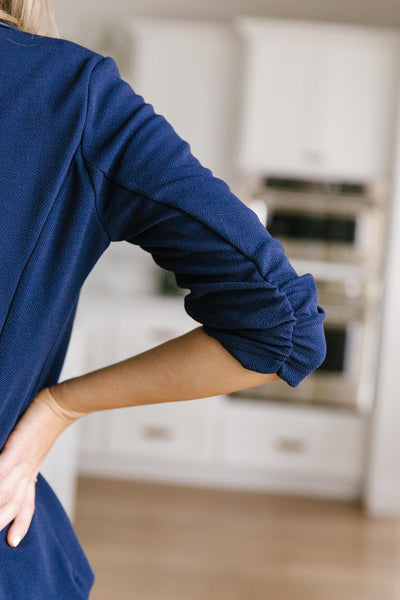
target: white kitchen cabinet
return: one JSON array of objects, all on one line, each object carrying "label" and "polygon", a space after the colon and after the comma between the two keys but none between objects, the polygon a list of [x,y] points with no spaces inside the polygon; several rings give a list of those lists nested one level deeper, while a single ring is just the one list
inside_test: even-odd
[{"label": "white kitchen cabinet", "polygon": [[400,40],[397,30],[335,24],[246,17],[240,17],[235,22],[245,59],[240,140],[236,159],[239,167],[246,172],[275,174],[285,176],[326,177],[354,180],[369,180],[385,177],[389,172],[393,140],[393,125],[396,109]]}]

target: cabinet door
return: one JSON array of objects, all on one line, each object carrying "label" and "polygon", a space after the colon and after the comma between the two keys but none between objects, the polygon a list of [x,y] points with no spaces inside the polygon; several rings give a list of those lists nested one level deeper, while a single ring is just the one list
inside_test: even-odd
[{"label": "cabinet door", "polygon": [[362,180],[385,176],[390,168],[393,126],[397,96],[399,34],[375,28],[274,20],[256,20],[247,17],[237,23],[244,40],[245,68],[240,146],[237,160],[240,167],[246,171],[310,177],[326,177]]},{"label": "cabinet door", "polygon": [[327,51],[325,55],[326,82],[325,107],[321,153],[322,158],[321,165],[327,173],[349,178],[366,179],[385,176],[389,174],[397,100],[399,39],[397,35],[365,29],[359,30],[352,27],[345,30],[332,29],[326,37]]},{"label": "cabinet door", "polygon": [[315,113],[319,107],[317,89],[321,81],[321,60],[318,32],[306,27],[266,24],[262,27],[249,27],[246,20],[246,26],[238,24],[240,29],[245,34],[243,47],[244,59],[244,79],[242,89],[243,102],[238,161],[240,167],[246,171],[286,173],[300,172],[309,166],[309,147],[314,143],[314,122],[318,122]]}]

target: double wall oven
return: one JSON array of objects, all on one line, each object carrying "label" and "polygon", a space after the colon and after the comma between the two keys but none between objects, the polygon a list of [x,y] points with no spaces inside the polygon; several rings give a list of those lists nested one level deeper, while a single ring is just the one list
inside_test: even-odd
[{"label": "double wall oven", "polygon": [[348,182],[310,181],[271,177],[252,177],[248,182],[245,203],[253,209],[271,234],[283,243],[286,254],[299,275],[310,271],[317,282],[318,302],[327,312],[324,326],[327,344],[327,355],[323,364],[293,389],[280,380],[229,394],[235,396],[262,399],[271,399],[333,405],[368,410],[373,402],[380,327],[380,306],[383,288],[383,263],[385,243],[385,190],[381,184],[367,185]]}]

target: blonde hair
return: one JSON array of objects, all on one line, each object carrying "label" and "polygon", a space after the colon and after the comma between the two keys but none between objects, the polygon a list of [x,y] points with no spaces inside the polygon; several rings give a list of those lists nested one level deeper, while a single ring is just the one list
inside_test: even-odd
[{"label": "blonde hair", "polygon": [[0,0],[0,19],[5,21],[21,30],[35,34],[52,37],[60,37],[55,20],[51,0]]}]

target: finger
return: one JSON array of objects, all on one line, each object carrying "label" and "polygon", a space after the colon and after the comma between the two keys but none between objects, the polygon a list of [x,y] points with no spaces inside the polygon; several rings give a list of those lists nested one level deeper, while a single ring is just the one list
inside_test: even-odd
[{"label": "finger", "polygon": [[25,479],[21,479],[18,485],[15,493],[8,503],[0,508],[0,530],[3,530],[17,515],[21,509],[28,487],[28,481]]},{"label": "finger", "polygon": [[27,533],[29,529],[35,509],[35,486],[34,482],[30,482],[23,501],[22,505],[8,531],[7,536],[7,542],[13,547],[17,546]]}]

